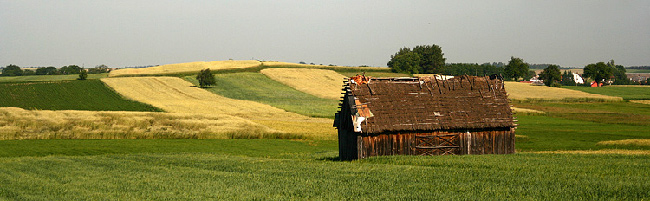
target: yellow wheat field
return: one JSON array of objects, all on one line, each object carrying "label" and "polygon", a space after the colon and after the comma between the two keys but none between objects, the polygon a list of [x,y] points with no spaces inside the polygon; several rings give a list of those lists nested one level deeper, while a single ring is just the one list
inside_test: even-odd
[{"label": "yellow wheat field", "polygon": [[[127,98],[149,104],[162,109],[168,112],[177,113],[214,114],[224,114],[238,117],[258,123],[280,132],[301,134],[312,133],[328,134],[334,136],[336,132],[331,126],[333,120],[318,118],[313,118],[289,112],[264,104],[252,101],[232,99],[217,95],[200,88],[196,87],[191,83],[176,77],[122,77],[118,78],[106,78],[101,80],[106,84]],[[300,126],[309,124],[312,125],[322,125],[316,127],[311,132],[307,132]],[[281,122],[289,122],[299,126],[286,126]]]},{"label": "yellow wheat field", "polygon": [[258,61],[252,60],[227,60],[225,61],[217,61],[203,62],[205,61],[183,63],[162,65],[160,66],[145,68],[130,68],[120,69],[114,70],[110,72],[109,77],[125,76],[140,75],[158,75],[171,74],[186,73],[199,72],[200,70],[208,68],[212,70],[231,69],[246,68],[259,67],[262,63]]},{"label": "yellow wheat field", "polygon": [[630,100],[630,102],[644,104],[650,104],[650,100]]},{"label": "yellow wheat field", "polygon": [[595,94],[591,94],[584,92],[562,88],[541,86],[534,86],[528,83],[514,82],[505,82],[505,87],[506,91],[509,95],[509,98],[515,100],[525,100],[530,99],[551,100],[574,99],[599,99],[615,101],[621,101],[623,98],[610,96]]},{"label": "yellow wheat field", "polygon": [[266,61],[261,63],[265,66],[272,67],[291,67],[312,68],[326,68],[324,67],[331,68],[329,67],[338,68],[352,68],[371,69],[387,69],[384,67],[385,68],[379,67],[359,67],[339,66],[319,65],[303,64],[287,62],[271,61]]},{"label": "yellow wheat field", "polygon": [[564,150],[556,151],[548,151],[532,152],[535,153],[566,154],[610,154],[631,155],[650,155],[650,150],[636,150],[614,149],[606,149],[604,150],[578,150],[562,151]]},{"label": "yellow wheat field", "polygon": [[279,132],[268,127],[242,118],[224,114],[197,114],[175,113],[139,112],[109,111],[85,111],[63,110],[59,111],[41,110],[28,110],[12,107],[2,107],[0,111],[0,139],[4,140],[9,139],[151,139],[174,138],[221,139],[230,138],[234,133],[251,135],[265,133],[275,133]]},{"label": "yellow wheat field", "polygon": [[510,108],[512,109],[514,113],[537,113],[541,114],[545,112],[537,110],[536,110],[524,108],[512,107]]},{"label": "yellow wheat field", "polygon": [[272,79],[283,83],[300,91],[323,98],[338,100],[341,96],[341,91],[344,79],[347,77],[331,70],[298,68],[268,68],[261,71],[261,72]]},{"label": "yellow wheat field", "polygon": [[623,140],[619,140],[603,141],[596,143],[599,145],[619,145],[638,146],[650,146],[650,139],[625,139]]}]

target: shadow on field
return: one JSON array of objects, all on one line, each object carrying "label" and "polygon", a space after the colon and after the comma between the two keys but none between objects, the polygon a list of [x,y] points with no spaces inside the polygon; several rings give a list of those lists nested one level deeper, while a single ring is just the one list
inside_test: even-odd
[{"label": "shadow on field", "polygon": [[327,157],[319,158],[316,160],[327,161],[342,162],[342,161],[339,156],[335,156],[337,157]]}]

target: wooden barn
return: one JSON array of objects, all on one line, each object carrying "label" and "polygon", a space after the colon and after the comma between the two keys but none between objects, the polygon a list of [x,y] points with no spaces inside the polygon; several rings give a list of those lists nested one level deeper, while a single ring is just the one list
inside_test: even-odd
[{"label": "wooden barn", "polygon": [[435,155],[458,154],[505,154],[514,153],[515,131],[516,126],[502,80],[495,77],[460,76],[446,79],[439,77],[403,78],[373,78],[362,76],[355,76],[344,82],[344,95],[340,104],[340,110],[336,115],[334,126],[338,128],[339,152],[341,160],[351,160],[382,155]]}]

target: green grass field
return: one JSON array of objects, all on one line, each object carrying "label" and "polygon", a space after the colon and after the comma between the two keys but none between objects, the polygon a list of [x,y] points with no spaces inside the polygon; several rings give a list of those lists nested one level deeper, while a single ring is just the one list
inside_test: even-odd
[{"label": "green grass field", "polygon": [[650,69],[626,69],[626,73],[650,73]]},{"label": "green grass field", "polygon": [[595,87],[568,86],[562,87],[565,88],[581,91],[594,94],[600,94],[604,95],[621,97],[626,100],[650,100],[650,86],[617,86]]},{"label": "green grass field", "polygon": [[[378,157],[350,162],[332,161],[336,156],[336,141],[239,140],[51,140],[47,142],[26,140],[22,141],[0,141],[5,151],[0,161],[0,197],[6,199],[26,200],[129,199],[139,200],[184,199],[320,199],[328,200],[357,199],[469,199],[473,200],[496,199],[564,200],[631,199],[638,200],[650,197],[650,172],[641,170],[650,169],[650,155],[608,155],[540,154],[524,153],[505,155],[476,155],[431,157],[405,156]],[[47,146],[35,152],[27,147]]]},{"label": "green grass field", "polygon": [[[309,116],[315,117],[334,118],[334,114],[337,111],[338,101],[321,98],[308,94],[302,92],[271,79],[260,73],[231,73],[229,74],[215,74],[217,85],[205,89],[209,91],[232,99],[249,100],[255,101],[263,103],[292,112]],[[188,76],[184,79],[198,85],[198,83],[194,76]]]},{"label": "green grass field", "polygon": [[599,141],[626,139],[650,139],[649,123],[640,121],[629,123],[584,119],[578,114],[610,114],[623,120],[650,116],[650,106],[626,102],[591,102],[583,103],[543,102],[539,103],[516,103],[516,107],[533,108],[547,113],[534,115],[518,114],[519,124],[516,146],[518,153],[506,155],[476,155],[427,157],[415,156],[395,156],[377,157],[349,162],[337,161],[337,141],[300,140],[10,140],[0,142],[0,198],[22,200],[40,199],[55,200],[88,199],[263,199],[322,199],[329,200],[352,199],[424,199],[483,200],[487,199],[538,200],[641,200],[650,198],[650,171],[639,171],[650,168],[650,155],[601,154],[531,153],[540,151],[613,149],[620,150],[649,150],[649,146],[597,145]]},{"label": "green grass field", "polygon": [[161,110],[145,104],[125,99],[105,85],[99,80],[85,80],[81,81],[76,80],[72,81],[36,82],[12,82],[0,83],[0,107],[18,107],[26,109],[55,110],[84,110],[107,111],[161,111]]},{"label": "green grass field", "polygon": [[[23,82],[44,81],[56,81],[71,80],[75,80],[80,77],[79,76],[78,74],[73,74],[69,75],[41,75],[19,76],[0,76],[0,82]],[[108,73],[105,73],[101,74],[88,74],[87,80],[88,79],[99,79],[103,78],[108,77]]]}]

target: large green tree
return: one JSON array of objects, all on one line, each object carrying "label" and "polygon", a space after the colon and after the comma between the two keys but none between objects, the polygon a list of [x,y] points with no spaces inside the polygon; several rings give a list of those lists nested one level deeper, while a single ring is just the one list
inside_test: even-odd
[{"label": "large green tree", "polygon": [[11,64],[2,69],[2,76],[19,76],[23,75],[23,71],[20,67],[16,65]]},{"label": "large green tree", "polygon": [[407,51],[405,52],[399,53],[391,57],[393,58],[388,62],[388,66],[390,67],[393,72],[402,73],[409,73],[413,74],[424,73],[423,69],[419,66],[421,62],[421,56],[411,51]]},{"label": "large green tree", "polygon": [[552,86],[553,83],[558,82],[562,79],[559,67],[558,65],[549,65],[548,67],[543,70],[540,74],[540,79],[544,81],[544,84],[547,86]]},{"label": "large green tree", "polygon": [[505,77],[505,78],[510,79],[512,79],[516,81],[520,78],[526,78],[529,73],[529,65],[522,60],[522,59],[514,57],[511,57],[511,59],[505,67],[504,71]]},{"label": "large green tree", "polygon": [[595,64],[590,64],[584,67],[584,72],[583,76],[589,78],[593,79],[595,81],[600,84],[610,79],[610,78],[613,74],[613,68],[612,68],[603,62],[599,62]]},{"label": "large green tree", "polygon": [[405,47],[400,49],[397,53],[391,56],[391,60],[387,63],[388,67],[394,72],[415,74],[419,73],[428,74],[438,74],[443,72],[445,65],[445,59],[441,49],[438,45],[432,44],[434,45],[422,45],[414,47],[413,49]]}]

